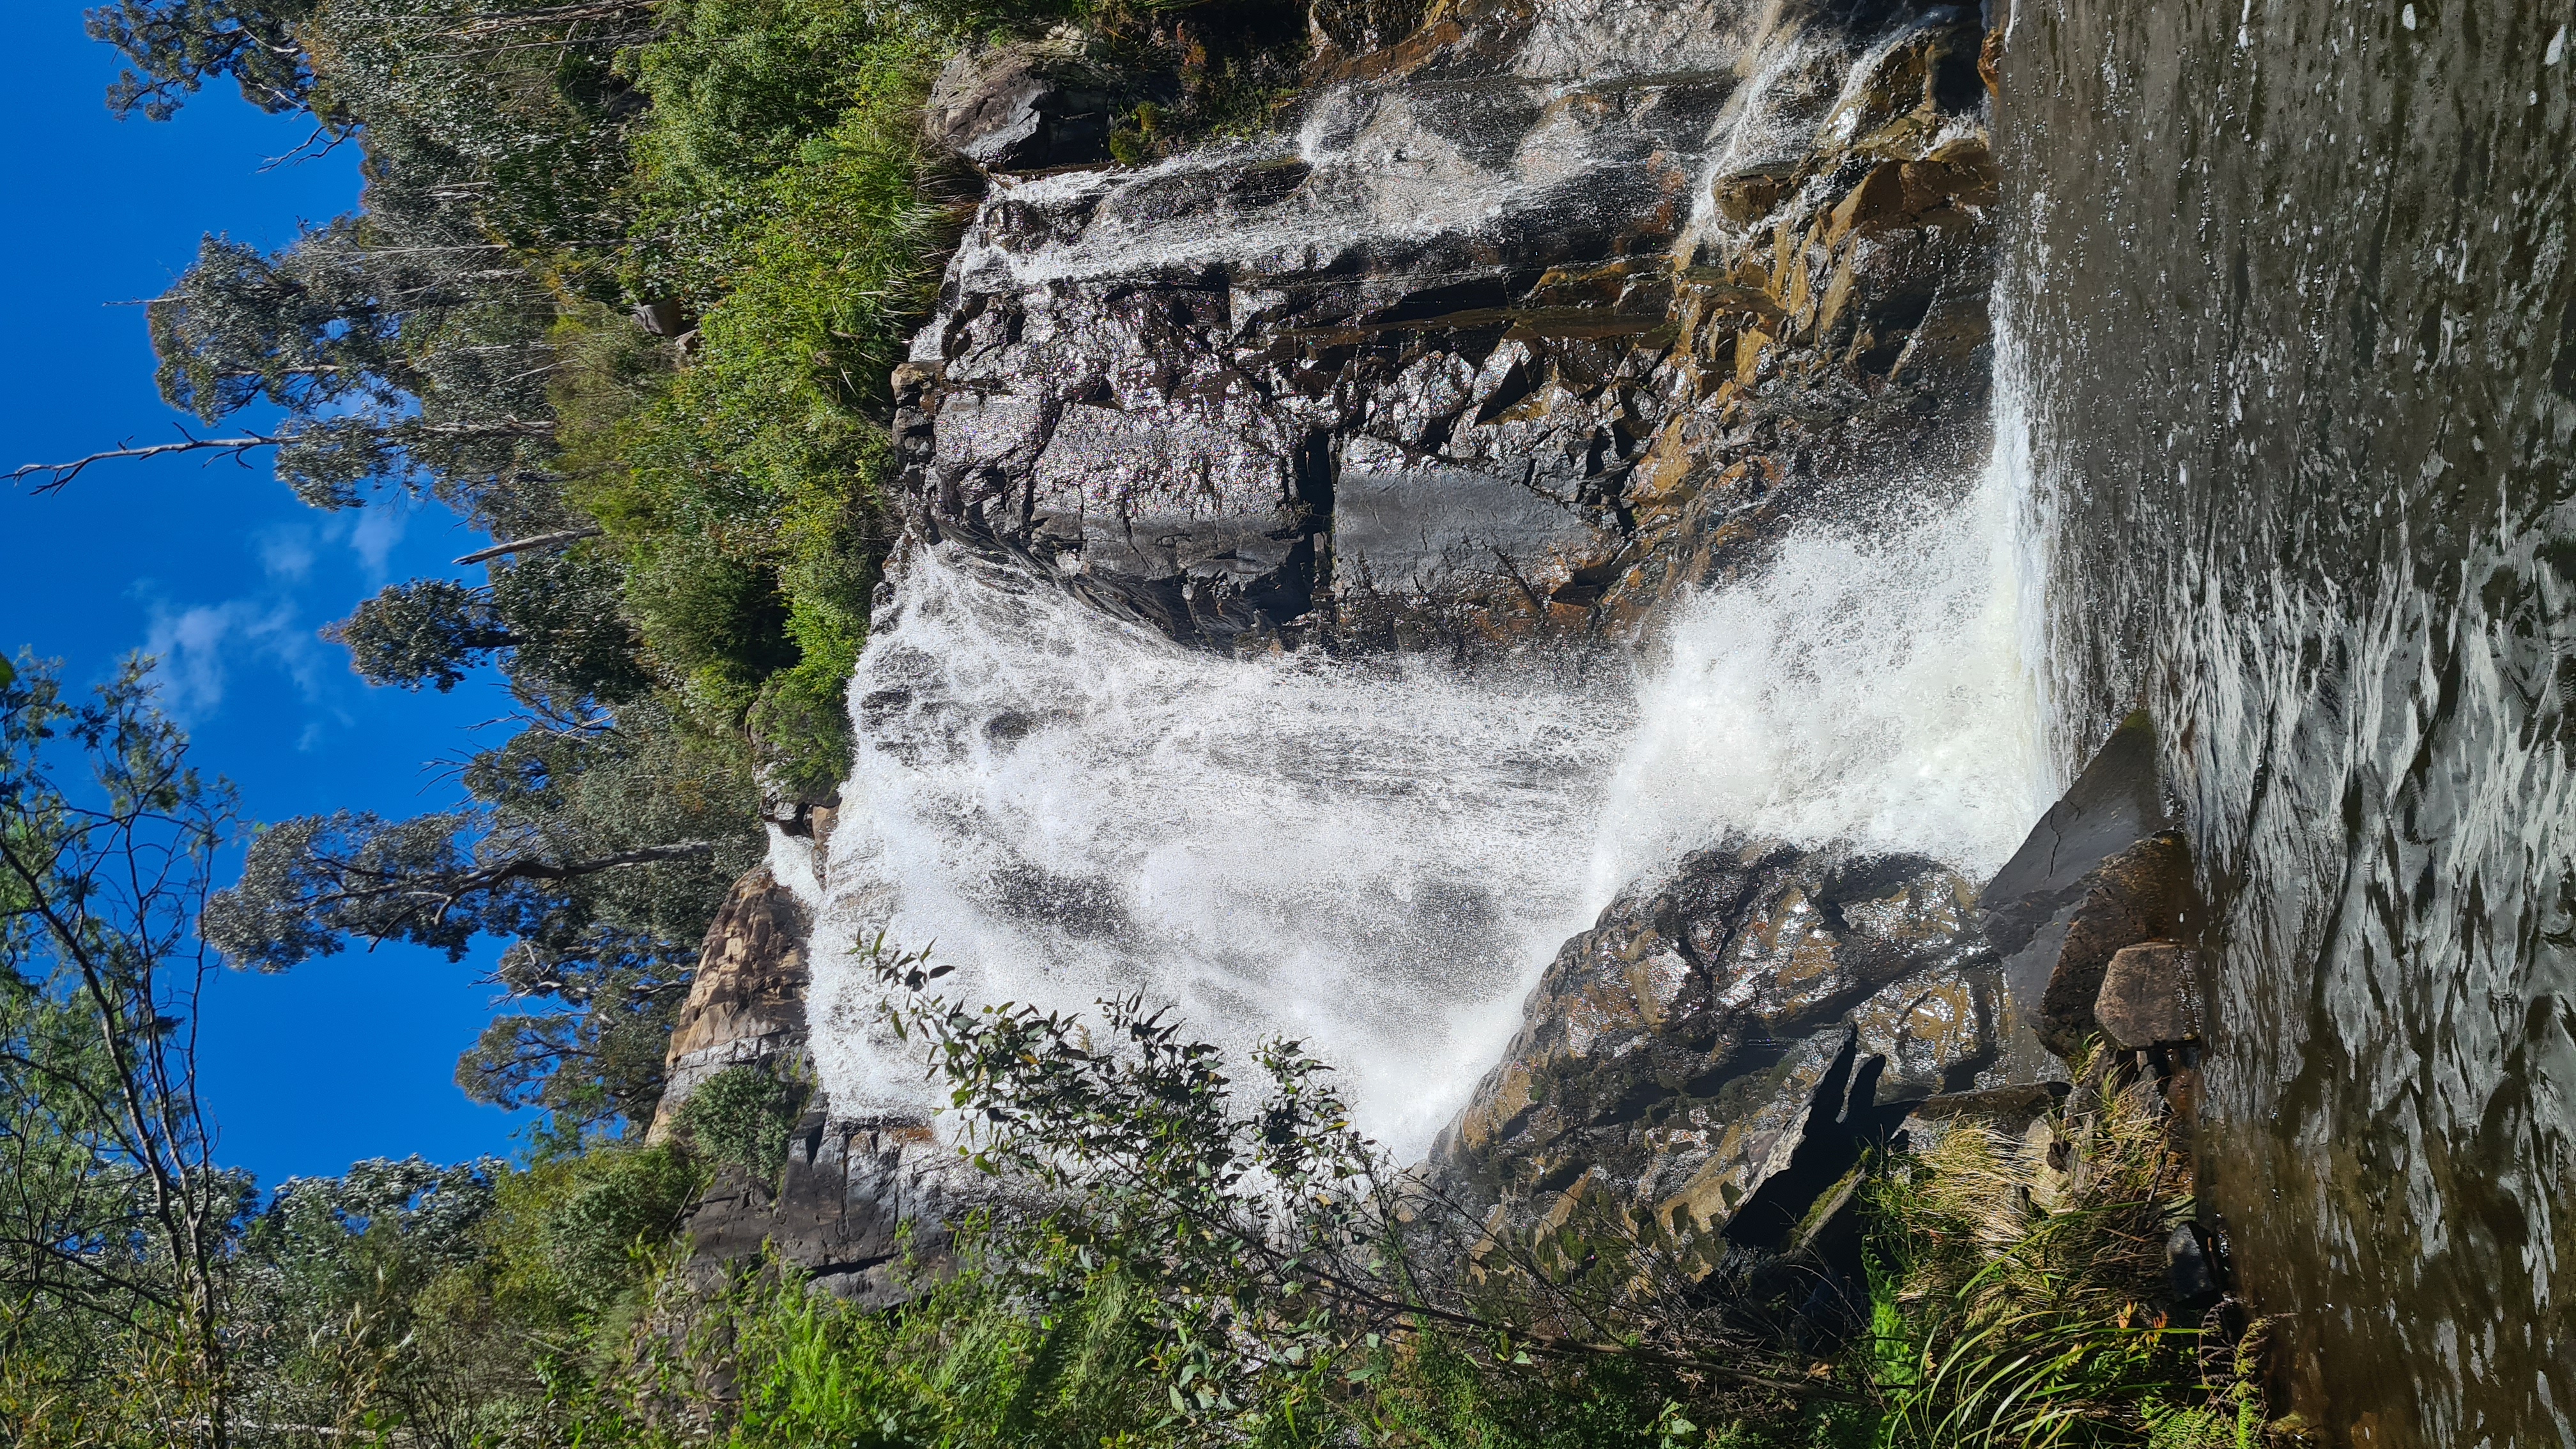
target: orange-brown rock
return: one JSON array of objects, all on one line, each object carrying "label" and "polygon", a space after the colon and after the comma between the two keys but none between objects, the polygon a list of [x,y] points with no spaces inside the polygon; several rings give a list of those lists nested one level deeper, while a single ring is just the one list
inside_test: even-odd
[{"label": "orange-brown rock", "polygon": [[805,1043],[805,996],[808,983],[807,938],[810,924],[801,905],[764,865],[738,880],[704,937],[697,974],[676,1023],[666,1057],[666,1086],[647,1139],[661,1141],[669,1135],[677,1110],[699,1083],[730,1066],[800,1056]]},{"label": "orange-brown rock", "polygon": [[2169,941],[2144,943],[2123,948],[2108,962],[2093,1012],[2105,1038],[2117,1047],[2133,1050],[2198,1040],[2202,1034],[2198,1006],[2198,952],[2186,945]]}]

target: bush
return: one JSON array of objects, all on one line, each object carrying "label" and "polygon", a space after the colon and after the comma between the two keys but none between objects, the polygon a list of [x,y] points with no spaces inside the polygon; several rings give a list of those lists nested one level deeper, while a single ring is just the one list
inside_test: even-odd
[{"label": "bush", "polygon": [[2263,1443],[2258,1331],[2236,1344],[2221,1339],[2217,1320],[2181,1322],[2168,1294],[2164,1243],[2194,1212],[2191,1163],[2177,1148],[2159,1088],[2097,1054],[2072,1101],[2088,1103],[2050,1124],[2064,1167],[2050,1165],[2051,1154],[1974,1122],[1955,1126],[1914,1156],[1897,1158],[1870,1186],[1872,1339],[1858,1348],[1862,1368],[1884,1398],[1883,1442],[1892,1446],[2251,1445]]},{"label": "bush", "polygon": [[787,633],[788,606],[771,571],[702,535],[682,534],[660,542],[640,558],[630,573],[627,595],[649,647],[666,669],[695,683],[704,700],[715,702],[737,720],[760,681],[796,662],[796,650]]},{"label": "bush", "polygon": [[765,1064],[742,1064],[712,1075],[687,1097],[678,1114],[678,1125],[700,1159],[710,1166],[739,1166],[756,1181],[775,1184],[784,1168],[789,1141],[810,1093],[805,1083],[783,1076]]}]

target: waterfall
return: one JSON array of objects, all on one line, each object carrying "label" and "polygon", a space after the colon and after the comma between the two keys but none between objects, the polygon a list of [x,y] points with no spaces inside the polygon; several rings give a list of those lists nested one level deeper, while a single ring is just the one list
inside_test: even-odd
[{"label": "waterfall", "polygon": [[1793,535],[1759,576],[1692,601],[1624,668],[1511,665],[1462,670],[1419,657],[1342,660],[1307,651],[1239,659],[1186,649],[1092,609],[1053,584],[940,546],[911,559],[850,684],[859,736],[814,951],[815,1062],[837,1111],[922,1107],[918,1062],[872,1026],[875,986],[850,952],[877,933],[958,967],[944,991],[1079,1010],[1104,994],[1139,991],[1231,1050],[1290,1035],[1345,1071],[1362,1124],[1401,1156],[1418,1154],[1499,1054],[1539,969],[1619,888],[1729,828],[1811,843],[1838,838],[1929,853],[1978,878],[2000,864],[2049,798],[2025,643],[2020,478],[2008,448],[1960,500],[1888,507]]},{"label": "waterfall", "polygon": [[1586,883],[1586,901],[1595,911],[1620,890],[1730,826],[1807,843],[1835,839],[1932,855],[1980,882],[2007,858],[2055,794],[2041,727],[2033,557],[2038,541],[2026,515],[2027,459],[2016,411],[2006,405],[1989,462],[1963,501],[1897,497],[1864,516],[1794,534],[1757,578],[1689,600],[1657,642],[1660,659],[1640,672],[1632,731],[1609,783]]},{"label": "waterfall", "polygon": [[847,951],[877,930],[961,968],[943,987],[972,997],[1081,1009],[1103,994],[1133,990],[1177,1007],[1195,1031],[1237,1050],[1266,1035],[1293,1035],[1350,1074],[1367,1125],[1404,1151],[1427,1142],[1503,1044],[1532,971],[1580,921],[1579,863],[1611,757],[1630,729],[1626,692],[1535,668],[1460,675],[1418,657],[1344,663],[1301,653],[1240,660],[1189,650],[1105,616],[1043,580],[1015,575],[942,548],[915,556],[851,683],[860,738],[815,947],[816,1063],[837,1110],[918,1104],[917,1067],[866,1028],[874,989]]}]

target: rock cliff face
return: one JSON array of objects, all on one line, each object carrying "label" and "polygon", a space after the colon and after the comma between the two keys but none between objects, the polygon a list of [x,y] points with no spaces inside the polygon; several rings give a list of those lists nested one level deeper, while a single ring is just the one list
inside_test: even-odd
[{"label": "rock cliff face", "polygon": [[1955,472],[1983,448],[1992,183],[1973,18],[1952,8],[1703,3],[1667,6],[1477,3],[1440,7],[1424,27],[1382,51],[1328,55],[1291,138],[1221,147],[1154,167],[995,180],[898,383],[903,480],[920,534],[1023,555],[1105,606],[1219,648],[1314,636],[1341,647],[1633,632],[1661,599],[1754,561],[1784,520],[1828,494],[1910,471]]},{"label": "rock cliff face", "polygon": [[739,880],[709,927],[689,996],[682,1007],[667,1053],[664,1090],[647,1138],[659,1142],[672,1134],[678,1109],[704,1080],[732,1066],[765,1063],[789,1067],[802,1058],[806,1037],[804,1005],[809,976],[806,959],[811,922],[804,905],[764,865]]},{"label": "rock cliff face", "polygon": [[[1216,650],[1583,650],[1639,637],[1666,602],[1759,565],[1792,522],[1887,491],[1963,478],[1986,447],[1993,184],[1975,12],[1946,6],[1572,0],[1318,1],[1313,83],[1282,137],[1224,143],[1154,166],[1011,174],[1090,154],[1089,81],[1052,76],[1034,51],[965,59],[943,78],[933,129],[992,177],[928,324],[895,378],[902,495],[914,544],[955,543],[1192,647]],[[1925,1099],[2001,1081],[2009,1014],[1972,885],[1926,858],[1729,838],[1632,887],[1550,965],[1505,1056],[1431,1155],[1433,1177],[1499,1220],[1538,1220],[1588,1196],[1776,1251],[1859,1154]],[[879,1294],[897,1220],[936,1214],[941,1175],[921,1121],[845,1117],[818,1101],[799,1132],[782,1188],[732,1183],[700,1215],[701,1253],[736,1257],[769,1237],[847,1291]],[[674,1101],[716,1064],[801,1050],[792,900],[755,880],[726,908],[673,1056]]]},{"label": "rock cliff face", "polygon": [[[691,1219],[695,1258],[706,1267],[757,1259],[767,1244],[835,1294],[869,1302],[894,1301],[907,1291],[898,1278],[901,1227],[912,1222],[914,1252],[934,1255],[943,1239],[942,1210],[958,1198],[949,1185],[949,1160],[921,1121],[834,1114],[827,1099],[815,1092],[789,1138],[783,1172],[777,1181],[757,1181],[740,1165],[723,1167]],[[807,907],[765,866],[739,881],[707,933],[695,979],[669,1046],[665,1090],[647,1140],[666,1140],[688,1098],[711,1076],[733,1066],[758,1065],[792,1079],[806,1074],[808,1026],[805,1012],[811,920]],[[828,813],[812,809],[791,817],[818,852],[829,847]]]}]

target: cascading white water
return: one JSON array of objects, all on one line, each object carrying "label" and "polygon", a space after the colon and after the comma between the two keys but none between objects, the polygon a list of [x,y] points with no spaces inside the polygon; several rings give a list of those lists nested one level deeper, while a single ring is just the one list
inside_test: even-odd
[{"label": "cascading white water", "polygon": [[1689,601],[1657,642],[1661,658],[1642,670],[1635,729],[1608,788],[1584,895],[1591,910],[1728,826],[1803,842],[1837,839],[1931,855],[1979,881],[2003,863],[2057,792],[2042,733],[2034,533],[2026,509],[2028,466],[2024,427],[2008,396],[1998,407],[1996,447],[1965,500],[1933,506],[1892,503],[1872,518],[1795,534],[1757,578]]},{"label": "cascading white water", "polygon": [[1588,692],[1541,673],[1460,677],[1421,659],[1348,664],[1295,655],[1240,661],[1192,651],[1104,616],[1056,589],[933,549],[914,558],[899,589],[899,613],[866,650],[851,690],[862,733],[815,953],[816,1059],[837,1110],[917,1101],[917,1071],[866,1028],[873,988],[847,955],[850,942],[878,927],[961,968],[947,990],[1073,1008],[1126,989],[1177,1005],[1196,1031],[1237,1049],[1267,1035],[1292,1035],[1350,1072],[1368,1125],[1401,1151],[1426,1143],[1508,1036],[1530,967],[1580,924],[1579,861],[1608,764],[1629,726],[1621,691]]},{"label": "cascading white water", "polygon": [[1964,503],[1794,536],[1762,576],[1689,604],[1632,675],[1587,681],[1539,670],[1458,673],[1422,659],[1226,658],[1185,649],[1099,613],[1051,585],[935,548],[914,556],[851,684],[861,741],[844,802],[814,954],[814,1059],[836,1111],[924,1106],[918,1061],[872,1026],[876,988],[851,948],[879,931],[958,967],[943,991],[1075,1010],[1129,989],[1177,1007],[1195,1032],[1237,1051],[1266,1036],[1291,1035],[1345,1071],[1362,1124],[1401,1157],[1420,1152],[1498,1055],[1539,968],[1623,885],[1726,830],[1926,851],[1975,876],[1998,866],[2048,799],[2026,640],[2021,477],[2008,444]]}]

